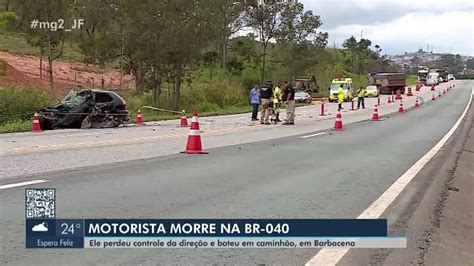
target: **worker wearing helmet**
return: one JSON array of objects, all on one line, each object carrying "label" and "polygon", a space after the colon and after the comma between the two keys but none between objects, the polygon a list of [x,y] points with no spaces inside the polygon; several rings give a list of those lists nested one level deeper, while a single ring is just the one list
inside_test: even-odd
[{"label": "worker wearing helmet", "polygon": [[337,94],[338,92],[338,111],[341,111],[339,110],[343,109],[342,104],[344,101],[345,95],[342,83],[338,89]]}]

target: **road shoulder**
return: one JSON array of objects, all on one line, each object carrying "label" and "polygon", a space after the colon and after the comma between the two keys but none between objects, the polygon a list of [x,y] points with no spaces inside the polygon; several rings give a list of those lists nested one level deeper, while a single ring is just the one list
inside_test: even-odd
[{"label": "road shoulder", "polygon": [[439,207],[434,214],[439,222],[435,228],[439,237],[434,240],[431,246],[438,248],[435,250],[429,250],[425,256],[425,261],[427,265],[471,265],[474,260],[474,182],[474,123],[472,123],[469,134],[457,160],[456,164],[451,173],[451,178],[445,182],[445,188],[440,198]]},{"label": "road shoulder", "polygon": [[473,219],[474,208],[473,201],[474,175],[473,165],[474,159],[474,122],[474,103],[471,103],[469,110],[460,126],[450,139],[429,163],[425,166],[385,212],[381,217],[389,220],[389,235],[400,236],[406,236],[408,240],[408,245],[406,249],[384,249],[352,250],[340,261],[338,265],[407,265],[413,264],[428,265],[469,265],[473,260],[474,246],[471,242],[474,238]]}]

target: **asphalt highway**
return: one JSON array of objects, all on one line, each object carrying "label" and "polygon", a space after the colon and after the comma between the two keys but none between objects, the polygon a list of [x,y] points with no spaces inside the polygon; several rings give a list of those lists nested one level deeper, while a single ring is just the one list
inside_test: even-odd
[{"label": "asphalt highway", "polygon": [[[211,149],[209,155],[169,155],[137,161],[124,162],[119,165],[106,165],[63,174],[35,187],[55,188],[57,193],[57,217],[64,218],[355,218],[376,199],[402,174],[439,141],[448,132],[464,110],[472,93],[473,82],[460,81],[453,90],[434,102],[427,102],[424,107],[401,114],[390,114],[380,122],[364,121],[344,126],[346,131],[338,132],[327,130],[310,138],[300,135]],[[0,243],[1,263],[25,265],[88,264],[221,264],[304,264],[316,254],[317,250],[266,249],[252,250],[222,249],[210,250],[196,249],[174,250],[138,249],[116,250],[25,250],[24,213],[24,187],[0,190]]]}]

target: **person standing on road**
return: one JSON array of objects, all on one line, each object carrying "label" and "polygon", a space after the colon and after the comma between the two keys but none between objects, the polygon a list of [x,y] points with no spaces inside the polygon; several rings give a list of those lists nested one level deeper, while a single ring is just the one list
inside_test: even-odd
[{"label": "person standing on road", "polygon": [[338,89],[337,94],[338,92],[338,111],[342,110],[343,109],[342,104],[344,101],[345,95],[343,87],[342,83]]},{"label": "person standing on road", "polygon": [[260,100],[260,93],[258,85],[256,85],[251,89],[250,94],[250,102],[252,106],[252,121],[256,121],[259,119],[257,118],[259,106]]},{"label": "person standing on road", "polygon": [[282,97],[281,82],[278,82],[277,86],[274,88],[273,93],[274,97],[273,98],[273,107],[275,115],[275,123],[282,122],[279,118]]},{"label": "person standing on road", "polygon": [[360,87],[357,91],[358,100],[357,109],[360,109],[361,104],[362,106],[362,108],[365,109],[365,98],[366,90],[362,87]]},{"label": "person standing on road", "polygon": [[260,124],[264,124],[268,125],[272,124],[269,121],[270,114],[270,110],[271,98],[273,94],[271,87],[272,86],[268,83],[261,88],[260,93],[262,109],[261,114],[260,120]]},{"label": "person standing on road", "polygon": [[286,110],[286,114],[287,118],[283,125],[294,125],[295,109],[295,99],[294,101],[295,96],[295,92],[294,88],[292,84],[285,81],[285,88],[283,92],[283,99],[286,103],[287,105]]}]

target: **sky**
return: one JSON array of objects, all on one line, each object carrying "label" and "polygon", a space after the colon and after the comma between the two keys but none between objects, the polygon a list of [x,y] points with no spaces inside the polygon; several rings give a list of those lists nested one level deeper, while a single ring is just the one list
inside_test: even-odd
[{"label": "sky", "polygon": [[335,44],[340,48],[343,41],[352,35],[358,39],[362,36],[371,40],[373,44],[379,44],[382,49],[382,53],[392,55],[407,52],[414,52],[421,48],[426,51],[428,45],[433,47],[433,52],[450,53],[474,56],[474,0],[468,0],[300,0],[307,10],[312,10],[314,14],[320,15],[323,25],[321,30],[329,32],[329,47]]}]

